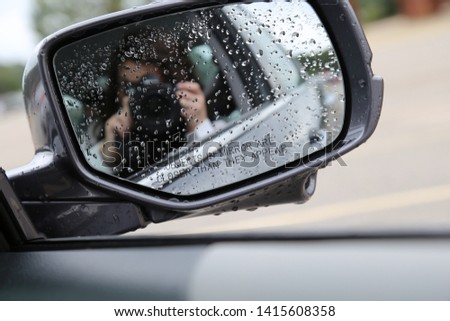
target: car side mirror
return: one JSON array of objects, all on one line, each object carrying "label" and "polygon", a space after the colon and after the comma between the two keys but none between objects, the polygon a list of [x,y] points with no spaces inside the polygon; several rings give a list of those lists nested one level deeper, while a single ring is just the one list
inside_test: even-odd
[{"label": "car side mirror", "polygon": [[343,75],[336,53],[323,25],[311,6],[304,2],[292,3],[269,3],[235,4],[193,10],[163,17],[146,19],[101,33],[72,43],[58,49],[52,61],[61,96],[75,95],[77,100],[85,103],[76,108],[67,100],[66,106],[72,127],[84,158],[93,169],[157,190],[179,196],[195,195],[233,185],[280,168],[291,168],[291,164],[323,150],[337,139],[343,128],[345,113],[345,92]]},{"label": "car side mirror", "polygon": [[[382,78],[373,75],[370,65],[371,52],[354,12],[346,1],[311,1],[277,2],[225,1],[215,2],[182,1],[150,5],[95,19],[64,30],[46,39],[27,66],[24,86],[27,108],[36,148],[34,164],[9,175],[21,197],[27,209],[40,213],[33,218],[38,230],[50,237],[116,234],[142,227],[148,224],[188,216],[204,215],[290,202],[305,202],[314,194],[317,170],[366,141],[374,131],[381,111],[383,89]],[[37,192],[25,188],[26,180],[34,179],[39,186]]]}]

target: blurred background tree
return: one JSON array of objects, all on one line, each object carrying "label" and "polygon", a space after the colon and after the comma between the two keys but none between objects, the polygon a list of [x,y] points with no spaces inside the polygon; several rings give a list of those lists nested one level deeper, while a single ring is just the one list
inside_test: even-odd
[{"label": "blurred background tree", "polygon": [[356,1],[352,1],[357,3],[358,11],[361,21],[368,22],[378,20],[387,17],[391,16],[397,13],[397,0],[358,0]]},{"label": "blurred background tree", "polygon": [[24,66],[19,64],[14,64],[12,65],[0,65],[0,94],[7,92],[16,91],[21,88],[22,74]]},{"label": "blurred background tree", "polygon": [[351,3],[358,15],[359,19],[363,22],[370,22],[391,16],[397,14],[397,13],[402,14],[410,18],[418,18],[428,16],[439,11],[442,8],[449,4],[450,0],[350,0]]},{"label": "blurred background tree", "polygon": [[135,6],[146,4],[152,2],[151,0],[82,0],[72,1],[50,0],[36,0],[34,5],[33,20],[34,27],[38,34],[44,37],[62,28],[81,21],[108,13],[118,11]]}]

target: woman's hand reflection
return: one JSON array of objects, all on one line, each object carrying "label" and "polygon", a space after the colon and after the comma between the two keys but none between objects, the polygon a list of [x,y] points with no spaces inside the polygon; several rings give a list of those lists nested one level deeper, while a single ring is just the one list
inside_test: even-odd
[{"label": "woman's hand reflection", "polygon": [[208,119],[208,115],[205,96],[199,84],[195,82],[179,82],[176,87],[176,95],[182,108],[181,109],[181,116],[185,119],[186,123],[186,127],[188,132],[195,132],[196,127]]}]

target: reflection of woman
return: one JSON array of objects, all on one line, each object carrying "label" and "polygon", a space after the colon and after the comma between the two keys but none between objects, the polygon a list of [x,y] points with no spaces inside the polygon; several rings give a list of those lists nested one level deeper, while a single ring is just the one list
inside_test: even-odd
[{"label": "reflection of woman", "polygon": [[[142,36],[130,36],[126,38],[117,55],[118,60],[112,73],[111,81],[112,85],[109,105],[114,107],[104,113],[106,119],[103,130],[103,139],[100,147],[103,163],[107,168],[116,168],[119,175],[126,176],[132,172],[155,162],[167,155],[170,151],[183,145],[185,135],[195,132],[198,137],[206,136],[214,130],[208,115],[205,96],[199,84],[190,80],[192,76],[182,52],[177,48],[176,43],[162,39],[163,35],[147,39]],[[126,167],[128,172],[122,172]]]}]

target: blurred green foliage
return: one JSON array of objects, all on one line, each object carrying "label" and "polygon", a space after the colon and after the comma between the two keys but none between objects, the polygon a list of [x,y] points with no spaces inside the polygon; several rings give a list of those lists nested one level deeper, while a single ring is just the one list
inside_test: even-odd
[{"label": "blurred green foliage", "polygon": [[22,77],[24,66],[22,65],[0,65],[0,94],[6,92],[17,91],[21,89],[22,81]]},{"label": "blurred green foliage", "polygon": [[395,14],[397,13],[397,0],[357,0],[359,7],[359,12],[361,20],[365,22],[368,22],[381,19]]},{"label": "blurred green foliage", "polygon": [[135,6],[146,4],[152,2],[152,0],[81,0],[73,1],[51,0],[36,0],[34,4],[33,21],[35,30],[43,37],[44,37],[60,29],[79,22],[105,14],[121,10]]}]

